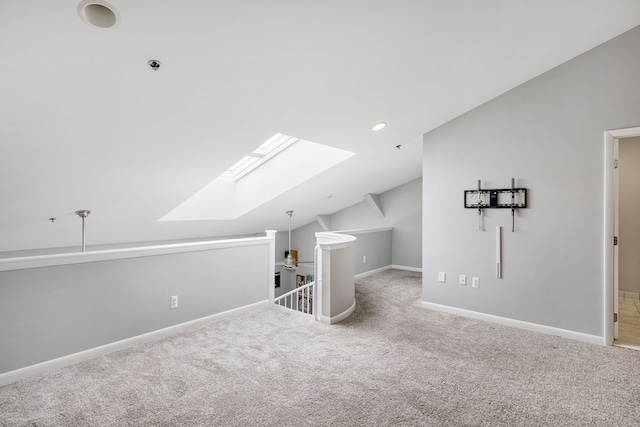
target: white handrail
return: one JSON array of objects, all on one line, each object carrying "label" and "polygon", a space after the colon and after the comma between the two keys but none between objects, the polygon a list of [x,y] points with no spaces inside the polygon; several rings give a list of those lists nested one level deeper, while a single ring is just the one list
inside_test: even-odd
[{"label": "white handrail", "polygon": [[[274,299],[274,303],[279,305],[308,314],[312,314],[315,307],[311,308],[309,302],[312,297],[315,300],[316,296],[313,296],[315,281],[305,284],[304,286],[298,287]],[[299,310],[298,301],[298,296],[301,291],[303,298],[303,305],[302,310]],[[294,295],[296,295],[295,302],[295,308],[294,305]],[[314,306],[316,302],[312,300]],[[287,302],[287,298],[289,298],[288,305]],[[306,306],[304,303],[306,299]]]},{"label": "white handrail", "polygon": [[273,231],[268,237],[260,237],[219,240],[137,247],[80,252],[43,255],[0,259],[0,271],[27,269],[62,265],[77,264],[133,258],[173,254],[187,252],[206,251],[214,249],[270,244],[270,239],[276,237]]}]

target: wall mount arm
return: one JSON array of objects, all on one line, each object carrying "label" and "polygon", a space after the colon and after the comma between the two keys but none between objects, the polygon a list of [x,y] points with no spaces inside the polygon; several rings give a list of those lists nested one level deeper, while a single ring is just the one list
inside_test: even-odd
[{"label": "wall mount arm", "polygon": [[515,209],[527,208],[527,188],[515,188],[515,178],[511,178],[511,188],[493,189],[481,189],[481,180],[478,180],[478,190],[464,190],[464,207],[470,209],[478,209],[479,221],[479,228],[482,232],[482,209],[488,208],[491,209],[511,209],[512,221],[512,232],[515,232]]}]

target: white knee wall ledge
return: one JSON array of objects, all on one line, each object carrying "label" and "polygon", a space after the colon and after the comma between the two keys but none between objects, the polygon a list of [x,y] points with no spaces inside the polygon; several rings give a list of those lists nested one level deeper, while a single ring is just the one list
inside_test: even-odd
[{"label": "white knee wall ledge", "polygon": [[420,305],[424,308],[434,310],[490,322],[546,334],[553,335],[585,342],[601,345],[605,344],[603,337],[591,335],[573,331],[533,323],[492,315],[453,307],[422,301]]}]

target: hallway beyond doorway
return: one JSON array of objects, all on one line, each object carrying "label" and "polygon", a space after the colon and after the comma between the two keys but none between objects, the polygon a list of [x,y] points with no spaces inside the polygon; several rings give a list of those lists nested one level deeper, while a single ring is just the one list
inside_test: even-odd
[{"label": "hallway beyond doorway", "polygon": [[618,339],[614,340],[614,345],[616,346],[628,348],[636,350],[640,350],[640,301],[633,299],[626,299],[619,297],[619,312]]}]

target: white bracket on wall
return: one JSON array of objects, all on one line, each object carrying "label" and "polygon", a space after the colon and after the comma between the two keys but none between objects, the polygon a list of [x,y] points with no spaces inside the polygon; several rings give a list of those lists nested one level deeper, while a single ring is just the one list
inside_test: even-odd
[{"label": "white bracket on wall", "polygon": [[331,222],[331,218],[330,215],[316,215],[316,220],[320,226],[323,230],[324,231],[332,231],[333,229]]},{"label": "white bracket on wall", "polygon": [[366,201],[368,202],[370,206],[374,211],[380,218],[384,219],[385,216],[381,205],[379,195],[370,193],[364,195]]}]

